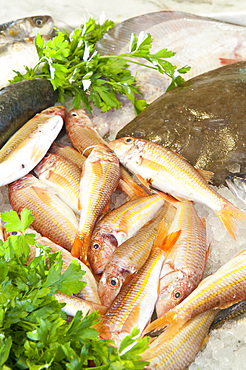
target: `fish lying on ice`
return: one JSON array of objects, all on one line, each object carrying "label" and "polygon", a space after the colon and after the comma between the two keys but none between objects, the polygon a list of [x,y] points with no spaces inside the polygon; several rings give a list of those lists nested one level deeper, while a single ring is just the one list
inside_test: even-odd
[{"label": "fish lying on ice", "polygon": [[51,16],[47,15],[43,15],[39,16],[35,16],[22,18],[12,21],[7,22],[0,25],[0,48],[4,43],[9,43],[29,37],[33,37],[37,35],[38,32],[41,35],[48,35],[52,34],[54,26],[54,21]]},{"label": "fish lying on ice", "polygon": [[8,184],[16,180],[29,173],[34,168],[47,152],[52,143],[56,138],[61,130],[65,119],[66,109],[64,106],[54,106],[48,108],[37,114],[13,135],[0,150],[0,186]]},{"label": "fish lying on ice", "polygon": [[34,79],[21,81],[5,87],[0,90],[0,146],[6,143],[7,140],[30,119],[36,114],[49,107],[54,105],[58,96],[49,80],[38,79]]},{"label": "fish lying on ice", "polygon": [[226,183],[231,191],[235,195],[244,202],[245,206],[246,204],[246,174],[244,173],[236,173],[226,177]]},{"label": "fish lying on ice", "polygon": [[[189,65],[191,67],[190,71],[183,76],[186,80],[236,60],[245,60],[246,56],[246,27],[236,25],[186,13],[175,11],[161,11],[142,15],[132,18],[120,23],[106,33],[102,39],[96,45],[97,50],[102,54],[119,54],[128,52],[131,32],[134,32],[138,36],[141,31],[148,32],[153,37],[153,42],[151,52],[155,53],[161,49],[166,48],[175,52],[175,56],[170,58],[170,62],[179,68],[185,65]],[[101,113],[98,109],[93,109],[93,114],[92,121],[96,124],[99,129],[99,133],[103,136],[110,130],[110,139],[114,138],[117,131],[129,122],[135,117],[134,109],[131,103],[125,97],[119,97],[123,104],[121,108],[114,112]],[[164,93],[170,83],[170,78],[165,75],[161,75],[159,72],[136,65],[130,65],[130,69],[134,76],[136,73],[137,85],[141,86],[141,90],[146,101],[150,103]]]},{"label": "fish lying on ice", "polygon": [[143,139],[139,139],[132,137],[124,137],[113,141],[108,144],[118,157],[121,163],[130,171],[149,184],[153,187],[163,192],[168,193],[175,197],[194,201],[205,205],[213,210],[220,220],[231,236],[235,239],[235,225],[234,221],[240,221],[246,224],[246,214],[232,204],[207,183],[205,176],[210,175],[205,171],[195,169],[185,158],[171,150],[163,146]]},{"label": "fish lying on ice", "polygon": [[193,166],[214,172],[213,184],[218,185],[224,183],[225,179],[230,173],[230,169],[239,164],[246,170],[246,128],[245,123],[246,107],[242,103],[246,98],[246,62],[239,62],[224,66],[193,78],[159,97],[142,112],[117,133],[117,137],[132,136],[145,139],[165,146],[177,152],[186,158]]}]

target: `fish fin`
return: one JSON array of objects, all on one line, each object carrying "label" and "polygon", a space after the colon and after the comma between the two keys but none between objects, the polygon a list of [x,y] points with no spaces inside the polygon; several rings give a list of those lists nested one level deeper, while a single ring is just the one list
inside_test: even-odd
[{"label": "fish fin", "polygon": [[156,236],[154,241],[153,248],[159,248],[163,250],[166,254],[167,255],[171,250],[180,236],[181,230],[171,233],[167,235],[168,230],[167,225],[164,219],[163,218],[159,225]]},{"label": "fish fin", "polygon": [[78,210],[81,211],[82,209],[81,205],[80,198],[78,198]]},{"label": "fish fin", "polygon": [[205,261],[205,267],[206,265],[209,254],[211,245],[211,243],[210,241],[208,248],[206,252]]},{"label": "fish fin", "polygon": [[123,178],[121,178],[118,186],[118,190],[120,190],[124,192],[131,200],[149,195],[150,195],[150,191],[144,189],[131,179],[132,180],[125,179],[125,177]]},{"label": "fish fin", "polygon": [[203,224],[205,230],[206,232],[206,219],[205,218],[201,218],[201,220]]},{"label": "fish fin", "polygon": [[205,179],[208,182],[212,183],[213,178],[214,174],[213,172],[206,170],[195,168]]},{"label": "fish fin", "polygon": [[146,189],[149,191],[150,191],[150,188],[151,183],[150,179],[149,181],[144,179],[143,177],[138,174],[135,174],[135,175],[139,181],[144,187]]},{"label": "fish fin", "polygon": [[109,200],[104,209],[102,212],[102,216],[107,214],[110,207],[111,200]]},{"label": "fish fin", "polygon": [[166,201],[169,203],[170,203],[176,207],[179,202],[180,201],[173,196],[169,194],[161,192],[162,191],[154,190],[154,192],[158,194],[160,196]]},{"label": "fish fin", "polygon": [[32,188],[40,199],[45,203],[48,204],[50,204],[51,200],[51,198],[49,194],[46,190],[46,189],[34,186],[32,186]]},{"label": "fish fin", "polygon": [[86,237],[77,233],[74,240],[71,251],[71,255],[74,257],[79,258],[86,266],[90,267],[87,256],[88,249],[89,243],[89,239]]},{"label": "fish fin", "polygon": [[92,163],[91,162],[92,170],[92,171],[98,175],[98,177],[101,177],[103,173],[102,165],[101,164],[100,160],[98,160],[96,161]]},{"label": "fish fin", "polygon": [[219,58],[221,64],[223,65],[227,65],[235,63],[241,60],[243,59],[238,58],[237,60],[236,58],[234,59],[230,58],[232,59],[228,58]]},{"label": "fish fin", "polygon": [[175,315],[173,311],[175,310],[170,310],[163,315],[152,322],[144,329],[143,334],[143,335],[153,337],[159,336],[161,334],[165,332],[165,337],[169,338],[176,333],[179,328],[182,327],[185,321],[179,320]]},{"label": "fish fin", "polygon": [[218,217],[228,232],[235,241],[236,239],[235,235],[236,227],[234,221],[239,221],[245,224],[246,224],[246,214],[231,203],[225,199],[224,207],[219,211],[215,212]]}]

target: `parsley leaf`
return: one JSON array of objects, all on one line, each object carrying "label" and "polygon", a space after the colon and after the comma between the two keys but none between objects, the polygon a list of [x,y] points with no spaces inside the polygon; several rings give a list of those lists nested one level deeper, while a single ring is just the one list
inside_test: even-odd
[{"label": "parsley leaf", "polygon": [[70,33],[63,31],[59,31],[55,37],[45,42],[38,33],[35,39],[35,44],[39,60],[36,66],[32,68],[25,67],[26,72],[23,74],[15,70],[16,75],[11,82],[12,83],[26,79],[30,79],[38,77],[50,80],[54,88],[59,90],[59,100],[64,103],[66,95],[72,97],[74,108],[78,108],[83,104],[91,113],[92,109],[91,104],[105,112],[113,108],[117,109],[122,105],[118,98],[118,94],[125,95],[133,103],[136,114],[143,110],[147,104],[144,100],[136,100],[136,94],[141,94],[140,86],[136,86],[136,78],[133,76],[128,68],[130,63],[138,64],[145,67],[154,69],[169,76],[171,80],[168,90],[185,81],[180,74],[186,73],[191,67],[185,66],[178,68],[165,59],[172,57],[175,53],[166,49],[163,49],[154,54],[151,54],[152,41],[151,35],[140,31],[139,38],[133,33],[130,39],[129,53],[114,55],[101,55],[95,50],[95,45],[109,29],[114,26],[114,21],[106,20],[101,26],[94,18],[90,18],[85,24]]}]

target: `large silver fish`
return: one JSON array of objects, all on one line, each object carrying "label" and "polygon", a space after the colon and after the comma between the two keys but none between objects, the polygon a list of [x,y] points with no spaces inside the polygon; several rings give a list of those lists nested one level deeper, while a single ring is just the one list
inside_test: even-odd
[{"label": "large silver fish", "polygon": [[[146,14],[131,18],[119,24],[106,33],[97,45],[97,50],[102,54],[118,54],[128,52],[129,47],[130,35],[134,32],[138,36],[141,31],[147,32],[151,34],[153,41],[151,52],[155,53],[161,49],[166,48],[175,52],[177,54],[169,60],[179,68],[188,64],[191,68],[189,72],[183,76],[186,80],[203,73],[221,66],[234,60],[244,60],[246,56],[246,27],[223,22],[208,18],[176,11],[160,11]],[[146,101],[150,103],[165,92],[170,82],[169,76],[159,74],[159,72],[136,65],[131,65],[130,69],[134,75],[137,73],[137,85],[141,86],[141,90]],[[102,113],[95,109],[93,111],[93,121],[97,126],[101,135],[105,134],[107,130],[111,129],[110,139],[122,127],[133,119],[135,115],[131,102],[124,98],[120,98],[123,104],[119,110],[114,112]]]}]

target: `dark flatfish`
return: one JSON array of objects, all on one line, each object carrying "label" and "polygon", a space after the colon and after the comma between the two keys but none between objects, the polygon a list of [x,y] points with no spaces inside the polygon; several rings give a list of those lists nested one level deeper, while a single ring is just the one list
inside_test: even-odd
[{"label": "dark flatfish", "polygon": [[12,84],[0,89],[0,147],[23,125],[36,114],[49,107],[54,105],[58,96],[57,91],[54,90],[49,80],[38,79],[26,80]]},{"label": "dark flatfish", "polygon": [[[129,52],[130,37],[133,32],[138,36],[141,31],[148,32],[152,36],[153,40],[151,52],[156,53],[161,49],[166,48],[176,53],[174,56],[168,59],[171,63],[179,68],[188,65],[191,67],[190,71],[182,76],[187,80],[201,74],[224,65],[241,60],[246,60],[246,27],[224,22],[209,18],[176,11],[161,11],[141,15],[124,21],[108,31],[96,46],[97,50],[102,54],[114,53],[119,54]],[[96,124],[100,134],[103,136],[109,131],[110,135],[110,139],[114,139],[116,134],[123,126],[131,121],[136,116],[131,102],[121,95],[119,99],[122,103],[122,107],[116,111],[112,110],[103,114],[97,109],[93,109],[93,123]],[[170,78],[164,74],[161,74],[157,71],[134,64],[129,67],[133,75],[136,75],[137,85],[139,85],[144,98],[148,103],[152,102],[165,92],[170,83]]]},{"label": "dark flatfish", "polygon": [[140,137],[158,143],[176,151],[187,159],[193,166],[214,172],[213,184],[218,185],[225,182],[225,177],[229,175],[232,168],[240,163],[242,171],[246,170],[246,127],[245,123],[246,109],[244,102],[246,98],[246,62],[242,61],[215,69],[187,81],[180,86],[164,94],[157,99],[122,129],[118,132],[117,137],[130,136]]}]

